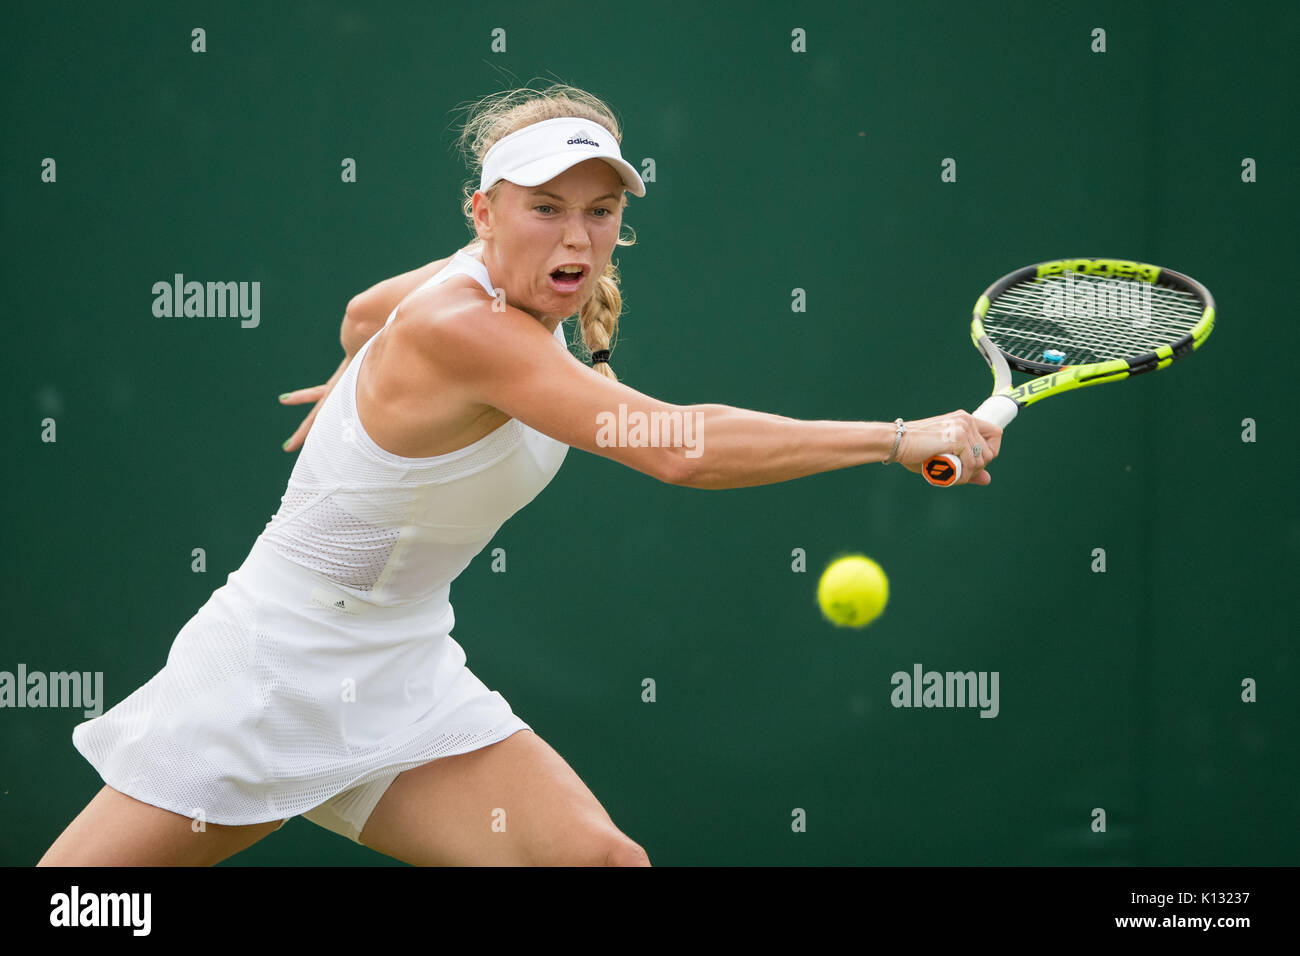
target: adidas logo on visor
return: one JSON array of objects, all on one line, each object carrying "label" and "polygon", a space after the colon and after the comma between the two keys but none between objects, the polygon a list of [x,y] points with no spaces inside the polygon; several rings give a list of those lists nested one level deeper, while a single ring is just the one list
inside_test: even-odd
[{"label": "adidas logo on visor", "polygon": [[588,134],[587,130],[581,130],[572,138],[566,141],[566,145],[571,145],[584,144],[599,147],[600,144],[587,138]]}]

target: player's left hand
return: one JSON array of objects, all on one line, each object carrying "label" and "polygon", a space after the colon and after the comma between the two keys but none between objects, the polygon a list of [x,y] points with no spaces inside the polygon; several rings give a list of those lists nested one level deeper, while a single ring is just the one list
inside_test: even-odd
[{"label": "player's left hand", "polygon": [[346,357],[327,382],[321,385],[299,389],[281,395],[280,402],[284,405],[297,405],[314,402],[314,406],[293,434],[282,446],[285,452],[292,452],[300,449],[319,411],[334,386],[344,373],[350,361],[350,357]]}]

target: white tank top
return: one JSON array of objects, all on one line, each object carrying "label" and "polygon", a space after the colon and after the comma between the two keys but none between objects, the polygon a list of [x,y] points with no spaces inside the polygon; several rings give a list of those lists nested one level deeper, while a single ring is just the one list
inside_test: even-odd
[{"label": "white tank top", "polygon": [[[506,520],[534,498],[559,470],[569,447],[512,419],[485,437],[461,449],[436,457],[415,459],[394,455],[380,448],[365,431],[356,412],[356,381],[373,336],[357,353],[326,400],[312,426],[291,475],[279,509],[259,536],[280,555],[329,579],[336,586],[366,602],[386,607],[449,597],[450,584],[493,537]],[[490,297],[496,293],[484,264],[461,249],[444,269],[420,286],[439,284],[458,274],[475,277]],[[563,322],[553,333],[565,345]]]}]

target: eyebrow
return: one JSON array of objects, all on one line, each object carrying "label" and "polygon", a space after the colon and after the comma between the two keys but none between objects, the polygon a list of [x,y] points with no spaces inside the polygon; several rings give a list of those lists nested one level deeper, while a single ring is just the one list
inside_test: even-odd
[{"label": "eyebrow", "polygon": [[[563,197],[542,189],[534,189],[532,195],[544,195],[559,200],[562,202],[568,201]],[[592,199],[592,202],[598,202],[607,199],[618,199],[617,194],[612,193]]]}]

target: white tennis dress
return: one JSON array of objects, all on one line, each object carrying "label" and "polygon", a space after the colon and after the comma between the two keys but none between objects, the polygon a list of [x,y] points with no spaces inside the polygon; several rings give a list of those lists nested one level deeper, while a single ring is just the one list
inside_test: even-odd
[{"label": "white tennis dress", "polygon": [[[475,750],[528,728],[499,693],[488,689],[467,667],[464,649],[454,640],[450,585],[510,517],[535,497],[559,469],[569,448],[513,419],[464,449],[431,458],[409,459],[385,452],[368,436],[356,412],[355,387],[369,341],[353,359],[319,411],[292,472],[280,509],[260,534],[245,561],[178,633],[162,671],[110,710],[74,728],[73,743],[110,786],[143,802],[216,824],[243,825],[302,815],[357,840],[361,824],[396,773],[445,756]],[[463,250],[425,286],[462,274],[474,277],[491,296],[494,289],[483,262]],[[564,344],[563,324],[554,333]]]}]

